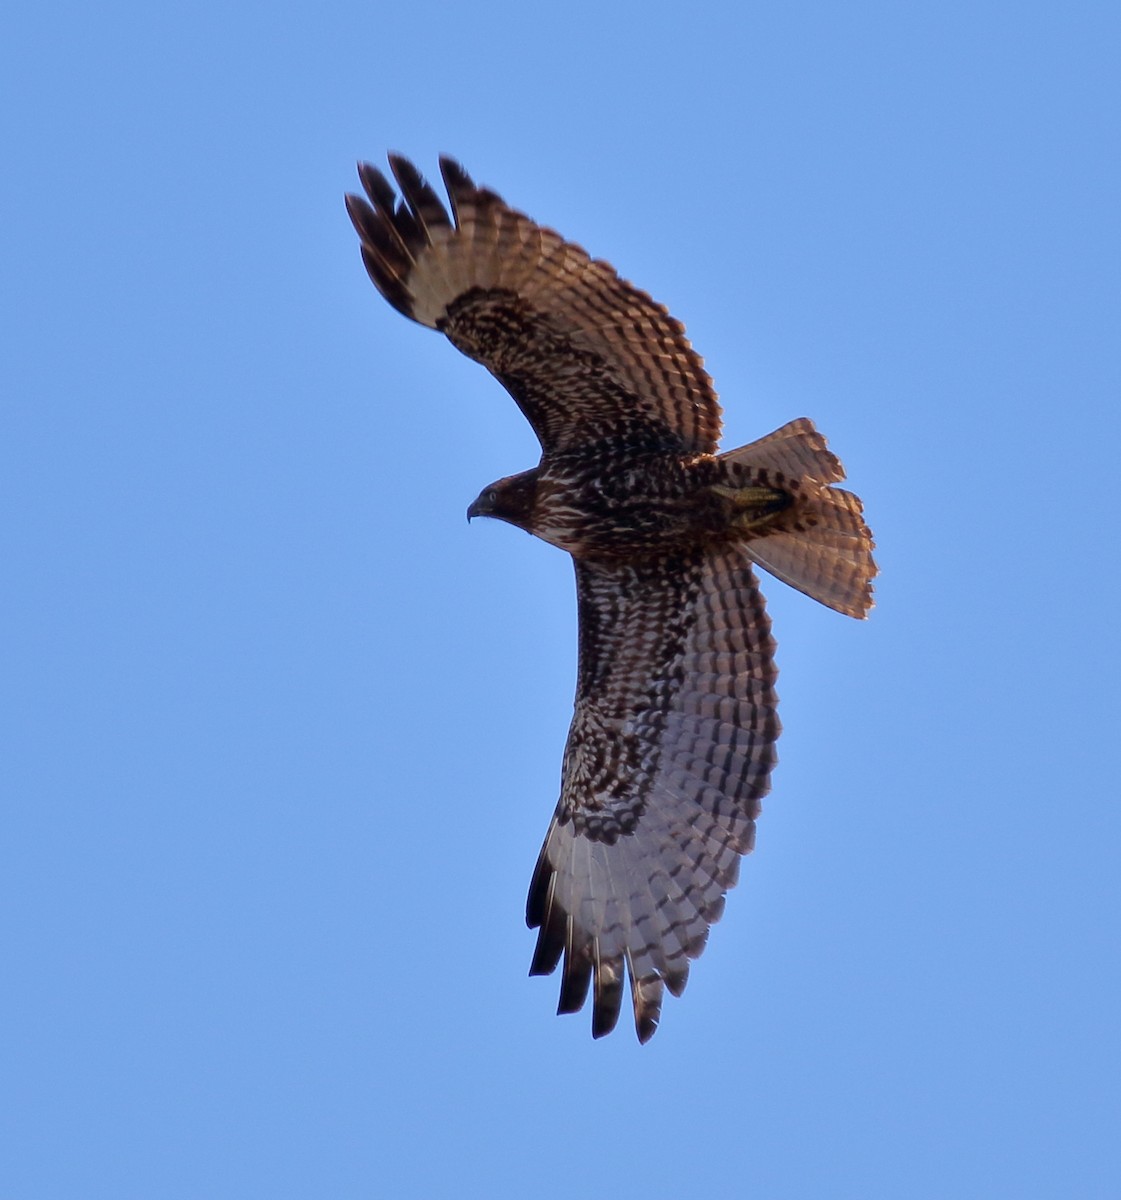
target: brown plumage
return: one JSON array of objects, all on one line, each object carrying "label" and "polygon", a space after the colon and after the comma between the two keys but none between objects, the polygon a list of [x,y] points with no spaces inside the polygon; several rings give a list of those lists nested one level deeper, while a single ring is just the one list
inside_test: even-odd
[{"label": "brown plumage", "polygon": [[407,159],[388,159],[402,197],[381,172],[364,163],[358,170],[367,197],[346,197],[369,275],[386,299],[406,316],[443,332],[463,352],[488,368],[512,395],[538,436],[543,452],[539,466],[486,487],[467,512],[504,519],[570,552],[575,562],[580,625],[578,685],[559,802],[531,882],[526,919],[539,933],[530,973],[546,975],[562,964],[559,1012],[577,1011],[592,989],[594,1037],[614,1029],[628,980],[638,1037],[646,1042],[658,1026],[664,987],[678,996],[752,844],[762,796],[768,791],[779,728],[770,624],[751,563],[840,612],[862,618],[871,606],[872,540],[857,497],[835,486],[845,473],[809,420],[796,420],[751,445],[717,456],[721,411],[711,383],[679,322],[605,263],[509,207],[446,157],[440,163],[452,213]]}]

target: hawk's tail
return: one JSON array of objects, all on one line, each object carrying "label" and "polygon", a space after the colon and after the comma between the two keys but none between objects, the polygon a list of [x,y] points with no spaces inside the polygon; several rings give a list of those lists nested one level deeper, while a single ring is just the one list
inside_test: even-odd
[{"label": "hawk's tail", "polygon": [[721,461],[764,473],[766,481],[795,493],[795,504],[762,536],[757,529],[743,542],[744,551],[755,563],[788,584],[838,612],[862,619],[873,604],[871,582],[878,571],[871,554],[875,544],[864,520],[861,500],[852,493],[832,485],[845,478],[844,468],[809,419],[800,418],[751,444],[721,455]]}]

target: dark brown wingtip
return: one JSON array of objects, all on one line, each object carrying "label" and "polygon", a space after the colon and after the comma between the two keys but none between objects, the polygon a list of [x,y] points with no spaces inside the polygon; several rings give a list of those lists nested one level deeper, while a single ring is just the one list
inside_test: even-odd
[{"label": "dark brown wingtip", "polygon": [[[404,200],[399,202],[396,190],[383,173],[377,168],[368,163],[358,163],[358,173],[364,189],[372,202],[379,219],[376,223],[384,230],[387,235],[391,235],[408,258],[414,258],[417,251],[429,241],[427,232],[414,204],[403,202],[408,199],[402,188]],[[420,176],[408,161],[399,155],[389,155],[391,166],[395,161],[412,170],[419,181]]]},{"label": "dark brown wingtip", "polygon": [[453,219],[458,229],[460,222],[460,203],[463,198],[476,192],[476,186],[464,167],[455,159],[447,155],[441,155],[439,159],[440,172],[448,195]]},{"label": "dark brown wingtip", "polygon": [[548,840],[547,838],[535,865],[527,895],[526,906],[526,923],[529,928],[537,928],[543,924],[548,907],[551,903],[555,874],[549,862],[547,852]]},{"label": "dark brown wingtip", "polygon": [[556,969],[563,953],[563,937],[557,936],[555,932],[542,925],[529,970],[529,975],[534,976],[549,975]]},{"label": "dark brown wingtip", "polygon": [[374,212],[364,198],[352,193],[347,193],[344,198],[347,213],[360,237],[364,237],[364,229],[374,217]]},{"label": "dark brown wingtip", "polygon": [[405,316],[413,318],[413,297],[406,284],[376,251],[364,243],[360,248],[364,265],[371,280],[377,289],[390,304]]},{"label": "dark brown wingtip", "polygon": [[396,204],[396,192],[388,180],[379,169],[366,162],[359,162],[357,166],[358,175],[363,188],[379,212],[391,218]]},{"label": "dark brown wingtip", "polygon": [[683,993],[687,984],[689,975],[689,964],[687,960],[679,966],[666,970],[664,977],[665,988],[675,997],[680,997]]},{"label": "dark brown wingtip", "polygon": [[592,963],[586,954],[575,953],[569,947],[566,951],[557,1011],[558,1015],[578,1012],[584,1006],[592,979]]},{"label": "dark brown wingtip", "polygon": [[362,241],[376,242],[382,234],[385,222],[384,217],[378,215],[366,201],[366,197],[358,196],[353,192],[346,192],[347,214]]},{"label": "dark brown wingtip", "polygon": [[553,902],[556,875],[548,868],[543,850],[536,869],[527,900],[526,924],[531,928],[538,928],[538,937],[529,971],[530,976],[552,974],[564,953],[567,924],[565,916]]},{"label": "dark brown wingtip", "polygon": [[413,182],[419,183],[422,179],[419,170],[408,157],[396,151],[388,151],[387,160],[399,187],[404,188]]},{"label": "dark brown wingtip", "polygon": [[450,227],[451,222],[446,209],[434,190],[413,163],[402,155],[393,153],[387,157],[394,176],[409,207],[426,233],[431,228]]},{"label": "dark brown wingtip", "polygon": [[[394,186],[379,169],[366,162],[358,162],[358,175],[366,197],[353,193],[346,195],[347,211],[360,237],[363,260],[371,280],[391,305],[410,318],[414,318],[414,300],[407,281],[415,265],[417,256],[429,242],[428,226],[449,221],[441,205],[425,194],[426,184],[415,184],[409,172],[410,164],[399,156],[390,156],[390,161],[408,182],[413,196],[412,201],[399,202]],[[438,212],[430,211],[433,202]]]},{"label": "dark brown wingtip", "polygon": [[648,1042],[658,1028],[660,1019],[665,986],[662,977],[655,972],[640,978],[635,977],[631,959],[628,954],[627,960],[628,974],[630,978],[635,1027],[638,1039],[641,1044]]},{"label": "dark brown wingtip", "polygon": [[595,971],[592,1022],[592,1035],[595,1040],[605,1036],[615,1029],[620,1015],[623,993],[623,963],[621,959],[612,963],[598,963]]},{"label": "dark brown wingtip", "polygon": [[636,1033],[640,1044],[646,1044],[653,1036],[659,1025],[660,1009],[656,1012],[643,1011],[642,1013],[635,1012]]},{"label": "dark brown wingtip", "polygon": [[449,191],[456,189],[474,189],[475,185],[467,171],[459,161],[450,155],[441,154],[438,161],[442,179]]}]

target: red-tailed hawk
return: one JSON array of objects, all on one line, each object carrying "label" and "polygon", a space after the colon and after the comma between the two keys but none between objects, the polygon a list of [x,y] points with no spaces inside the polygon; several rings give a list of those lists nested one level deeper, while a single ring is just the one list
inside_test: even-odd
[{"label": "red-tailed hawk", "polygon": [[657,1027],[665,987],[678,996],[749,850],[776,756],[775,644],[751,563],[843,614],[863,618],[871,606],[872,542],[858,497],[835,486],[845,472],[810,421],[802,418],[747,446],[717,455],[722,413],[712,384],[678,320],[609,267],[476,185],[456,161],[440,159],[451,214],[410,161],[389,156],[401,197],[377,168],[359,165],[365,196],[346,197],[368,273],[381,294],[405,316],[444,333],[458,349],[485,366],[511,394],[542,443],[540,464],[485,487],[467,513],[505,520],[571,553],[575,565],[580,633],[575,711],[564,756],[561,795],[530,885],[526,922],[539,931],[530,974],[549,974],[563,961],[558,1012],[578,1011],[593,990],[592,1034],[598,1038],[615,1028],[628,978],[638,1038],[645,1043]]}]

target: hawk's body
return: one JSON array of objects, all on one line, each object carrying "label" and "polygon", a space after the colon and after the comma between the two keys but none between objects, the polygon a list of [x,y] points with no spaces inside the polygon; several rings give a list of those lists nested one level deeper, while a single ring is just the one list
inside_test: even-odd
[{"label": "hawk's body", "polygon": [[593,1034],[609,1033],[617,1021],[625,976],[629,977],[638,1035],[645,1042],[657,1027],[664,986],[678,995],[754,839],[754,824],[774,763],[779,726],[771,631],[751,562],[849,616],[864,616],[871,603],[872,544],[857,497],[833,485],[845,474],[808,419],[795,421],[752,445],[717,456],[721,412],[712,386],[678,321],[609,268],[476,186],[455,162],[440,160],[454,219],[409,162],[390,158],[405,203],[374,167],[359,167],[367,199],[347,197],[369,273],[382,294],[405,315],[440,330],[502,381],[536,430],[543,449],[540,465],[485,488],[468,513],[502,518],[569,552],[575,561],[580,622],[579,672],[574,716],[564,757],[561,796],[531,884],[526,919],[540,930],[531,972],[550,973],[564,958],[559,1011],[577,1011],[593,986]]}]

